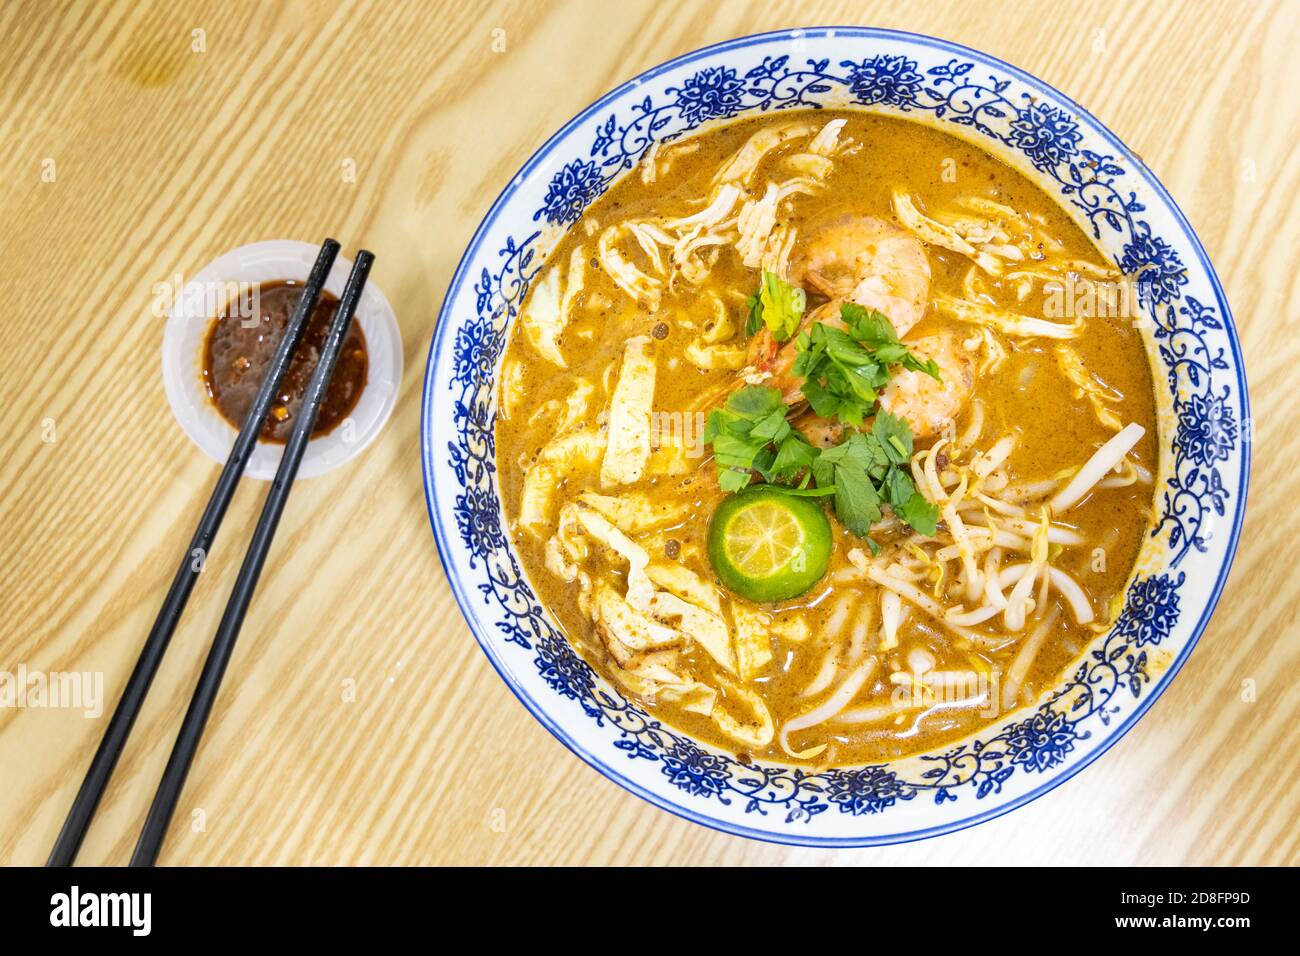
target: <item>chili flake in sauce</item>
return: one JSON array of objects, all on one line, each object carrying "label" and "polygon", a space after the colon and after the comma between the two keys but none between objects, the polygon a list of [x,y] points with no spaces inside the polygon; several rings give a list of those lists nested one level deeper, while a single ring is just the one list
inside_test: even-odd
[{"label": "chili flake in sauce", "polygon": [[[205,344],[202,372],[205,389],[220,413],[235,429],[241,427],[302,293],[301,282],[288,280],[262,283],[258,294],[259,320],[254,323],[237,314],[220,314],[212,321]],[[338,306],[339,298],[323,290],[267,415],[260,440],[275,443],[286,443]],[[351,414],[367,382],[368,356],[364,334],[355,319],[350,327],[315,423],[312,437],[327,434]]]}]

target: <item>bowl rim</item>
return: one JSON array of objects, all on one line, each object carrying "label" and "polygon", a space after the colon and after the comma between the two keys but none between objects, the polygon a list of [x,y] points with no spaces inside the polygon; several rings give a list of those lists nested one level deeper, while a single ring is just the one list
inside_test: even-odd
[{"label": "bowl rim", "polygon": [[1049,83],[996,56],[944,38],[888,28],[828,25],[785,28],[741,36],[700,47],[645,69],[592,102],[554,132],[511,177],[482,218],[458,264],[443,299],[427,357],[421,401],[420,434],[421,464],[426,506],[440,562],[463,618],[499,677],[536,720],[594,771],[653,805],[685,820],[723,833],[776,844],[830,848],[878,846],[912,842],[962,830],[1015,810],[1064,784],[1117,744],[1154,704],[1173,681],[1200,640],[1219,602],[1239,545],[1248,494],[1253,442],[1248,437],[1241,442],[1240,488],[1224,558],[1208,598],[1184,647],[1150,690],[1096,748],[1027,792],[969,816],[931,827],[891,834],[829,837],[755,829],[690,809],[628,778],[584,748],[553,719],[542,706],[513,681],[489,642],[447,554],[446,534],[435,502],[437,493],[430,441],[435,366],[451,322],[448,314],[484,238],[511,194],[570,132],[609,105],[660,74],[720,53],[779,40],[839,36],[900,41],[942,50],[1002,69],[1022,82],[1043,89],[1090,122],[1166,206],[1195,252],[1197,265],[1209,279],[1230,346],[1244,423],[1251,420],[1245,364],[1236,325],[1221,283],[1201,241],[1180,207],[1145,162],[1098,118]]}]

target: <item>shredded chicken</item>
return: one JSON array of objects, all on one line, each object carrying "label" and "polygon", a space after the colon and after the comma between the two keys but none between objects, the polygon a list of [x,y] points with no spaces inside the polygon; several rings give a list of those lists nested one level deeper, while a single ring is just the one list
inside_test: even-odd
[{"label": "shredded chicken", "polygon": [[1059,345],[1056,350],[1058,364],[1064,374],[1076,387],[1074,398],[1087,398],[1098,421],[1105,427],[1118,431],[1124,426],[1116,412],[1108,406],[1122,401],[1123,395],[1105,383],[1087,369],[1076,351],[1065,345]]},{"label": "shredded chicken", "polygon": [[[666,288],[679,281],[701,285],[709,276],[722,249],[731,246],[743,265],[785,275],[797,233],[780,224],[782,210],[794,196],[818,192],[833,169],[833,157],[844,148],[839,138],[845,120],[833,120],[820,126],[805,120],[767,127],[754,134],[719,170],[701,209],[688,215],[627,222],[604,229],[597,243],[597,255],[602,267],[630,298],[656,312]],[[790,155],[792,175],[783,180],[770,180],[757,189],[754,182],[760,164],[769,154],[805,138],[804,151]],[[716,349],[709,355],[697,344],[696,355],[710,367],[730,367],[732,355]],[[663,151],[643,159],[642,176],[656,179],[663,174]],[[632,260],[634,250],[642,263]]]},{"label": "shredded chicken", "polygon": [[1027,338],[1069,339],[1078,337],[1083,333],[1084,325],[1082,320],[1077,319],[1069,323],[1057,322],[1016,313],[1003,309],[937,293],[932,301],[935,308],[959,320],[989,327],[1009,336]]}]

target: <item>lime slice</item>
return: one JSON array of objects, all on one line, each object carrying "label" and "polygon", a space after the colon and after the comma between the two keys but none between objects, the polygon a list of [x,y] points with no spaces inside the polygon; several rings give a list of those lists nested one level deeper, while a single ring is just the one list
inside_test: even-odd
[{"label": "lime slice", "polygon": [[757,602],[778,602],[802,595],[826,573],[831,547],[831,529],[823,508],[810,498],[792,496],[767,486],[760,485],[725,499],[713,516],[708,533],[708,552],[711,563],[722,582],[736,594]]}]

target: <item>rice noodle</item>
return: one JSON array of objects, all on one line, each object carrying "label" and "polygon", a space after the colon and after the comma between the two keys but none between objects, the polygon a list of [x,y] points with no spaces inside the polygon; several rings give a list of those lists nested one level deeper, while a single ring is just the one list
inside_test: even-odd
[{"label": "rice noodle", "polygon": [[1008,604],[999,583],[1001,577],[998,568],[1001,561],[1001,550],[996,548],[991,550],[986,557],[985,566],[985,596],[989,604],[999,610],[1004,610]]},{"label": "rice noodle", "polygon": [[1015,447],[1016,439],[1014,435],[1007,435],[1000,439],[986,452],[979,454],[971,465],[971,471],[981,478],[985,478],[1006,461]]},{"label": "rice noodle", "polygon": [[852,593],[845,593],[840,596],[830,614],[823,629],[823,634],[830,639],[837,639],[843,630],[853,603],[857,599],[857,595]]},{"label": "rice noodle", "polygon": [[980,492],[974,495],[972,502],[978,502],[1005,516],[1024,518],[1026,514],[1025,509],[1021,506],[1009,503]]},{"label": "rice noodle", "polygon": [[879,646],[882,651],[892,649],[898,645],[898,629],[902,621],[902,603],[898,594],[890,590],[883,590],[881,594],[882,630],[883,638]]},{"label": "rice noodle", "polygon": [[874,723],[923,706],[913,703],[899,704],[891,703],[882,705],[870,705],[854,708],[847,708],[836,716],[836,722],[852,724]]},{"label": "rice noodle", "polygon": [[971,400],[971,420],[967,427],[956,441],[956,445],[963,449],[971,448],[982,434],[985,414],[983,402],[976,398]]},{"label": "rice noodle", "polygon": [[1055,478],[1030,481],[1006,486],[1002,491],[1002,496],[1004,500],[1024,502],[1033,502],[1045,497],[1055,490],[1060,486],[1060,480]]},{"label": "rice noodle", "polygon": [[1002,688],[1002,705],[1005,712],[1014,708],[1022,685],[1037,655],[1056,622],[1060,612],[1054,608],[1039,624],[1020,648],[1007,671]]},{"label": "rice noodle", "polygon": [[838,670],[838,664],[837,659],[839,651],[838,647],[832,647],[827,652],[817,673],[805,688],[800,692],[800,696],[809,697],[816,696],[833,682]]},{"label": "rice noodle", "polygon": [[[1036,574],[1025,573],[1021,576],[1006,599],[1007,605],[1003,612],[1003,625],[1006,630],[1013,632],[1017,632],[1023,629],[1032,601],[1031,595]],[[1037,569],[1030,565],[1028,567],[1036,572]]]},{"label": "rice noodle", "polygon": [[[831,584],[842,585],[861,580],[861,576],[857,569],[851,566],[847,566],[839,569],[831,574],[829,580]],[[873,527],[873,531],[879,531],[879,525]]]},{"label": "rice noodle", "polygon": [[[1051,544],[1060,544],[1066,546],[1079,546],[1084,544],[1086,539],[1081,533],[1066,525],[1053,523],[1048,526],[1047,541]],[[1037,533],[1039,529],[1039,523],[1029,519],[1020,519],[1007,516],[1000,521],[1000,525],[1014,530],[1023,534],[1032,535]],[[978,513],[970,517],[980,526]]]},{"label": "rice noodle", "polygon": [[855,665],[862,657],[865,652],[867,641],[874,623],[874,607],[872,603],[863,601],[859,606],[859,614],[853,626],[850,636],[846,663],[850,666]]},{"label": "rice noodle", "polygon": [[[1052,585],[1069,605],[1075,621],[1080,624],[1089,624],[1094,620],[1095,616],[1090,600],[1081,585],[1065,571],[1048,565],[1047,573]],[[1030,566],[1027,562],[1003,568],[999,575],[999,584],[1004,587],[1023,578]]]},{"label": "rice noodle", "polygon": [[1099,448],[1079,470],[1067,485],[1051,499],[1050,506],[1053,512],[1058,513],[1068,510],[1080,501],[1113,468],[1120,462],[1145,434],[1145,429],[1137,423],[1130,423]]},{"label": "rice noodle", "polygon": [[949,609],[945,616],[947,622],[961,626],[972,626],[980,624],[996,616],[1000,609],[992,604],[987,604],[969,611],[965,611],[959,608]]},{"label": "rice noodle", "polygon": [[[908,566],[896,562],[887,569],[887,573],[900,580],[910,582],[918,582],[923,576],[922,572],[918,569],[914,567]],[[861,575],[861,567],[859,566],[859,578]]]},{"label": "rice noodle", "polygon": [[791,749],[789,742],[789,733],[814,727],[831,719],[847,706],[874,672],[878,663],[877,658],[872,655],[855,668],[823,703],[809,711],[793,718],[785,723],[778,734],[780,745],[785,752],[794,756],[799,755]]},{"label": "rice noodle", "polygon": [[987,636],[958,625],[951,624],[944,620],[945,610],[939,603],[913,585],[887,573],[882,569],[867,562],[855,548],[849,555],[852,561],[854,552],[858,553],[862,562],[860,566],[867,577],[882,587],[897,593],[900,597],[914,604],[935,620],[944,624],[948,630],[960,637],[986,647],[1000,647],[1005,643],[1004,639]]}]

